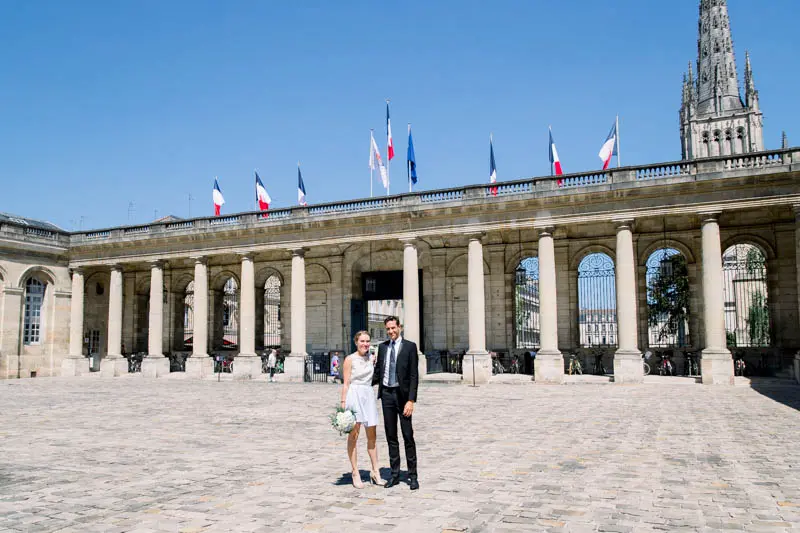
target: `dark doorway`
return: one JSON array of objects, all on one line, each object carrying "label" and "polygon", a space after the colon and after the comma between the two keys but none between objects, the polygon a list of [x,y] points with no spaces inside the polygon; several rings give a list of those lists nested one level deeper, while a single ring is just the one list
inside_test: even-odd
[{"label": "dark doorway", "polygon": [[[380,301],[397,301],[402,302],[403,294],[403,270],[397,271],[386,271],[366,272],[361,275],[362,300],[351,300],[351,334],[350,342],[351,350],[355,350],[355,346],[352,341],[352,337],[357,331],[369,329],[369,302]],[[424,345],[424,326],[422,270],[418,270],[420,307],[419,311],[420,323],[420,351]],[[378,317],[372,316],[376,321]]]}]

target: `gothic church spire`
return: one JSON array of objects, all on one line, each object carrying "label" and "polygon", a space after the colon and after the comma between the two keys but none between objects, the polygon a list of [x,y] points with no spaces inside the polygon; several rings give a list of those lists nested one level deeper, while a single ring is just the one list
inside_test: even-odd
[{"label": "gothic church spire", "polygon": [[742,109],[743,105],[739,92],[738,80],[726,0],[701,0],[700,8],[698,50],[698,92],[698,111],[701,115],[722,113]]}]

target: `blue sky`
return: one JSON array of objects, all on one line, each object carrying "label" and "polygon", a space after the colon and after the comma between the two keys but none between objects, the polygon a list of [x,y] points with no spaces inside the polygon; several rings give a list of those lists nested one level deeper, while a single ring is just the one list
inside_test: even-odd
[{"label": "blue sky", "polygon": [[[70,230],[143,223],[170,213],[181,217],[194,216],[212,215],[211,190],[216,175],[226,199],[223,214],[253,209],[256,168],[278,208],[296,204],[296,164],[300,159],[310,204],[369,196],[368,139],[373,127],[385,158],[384,99],[390,97],[396,155],[391,167],[393,192],[405,191],[406,123],[412,122],[421,191],[484,182],[488,180],[488,135],[493,131],[499,180],[548,175],[547,128],[551,124],[565,173],[598,169],[597,153],[616,115],[620,114],[622,159],[626,166],[679,159],[678,118],[682,76],[689,60],[696,61],[697,1],[585,0],[544,1],[411,1],[394,5],[361,1],[106,1],[6,0],[0,3],[0,153],[1,211],[48,220]],[[745,48],[750,51],[765,118],[765,146],[778,149],[783,129],[794,146],[800,144],[799,71],[795,68],[800,16],[795,0],[728,1],[741,82]]]}]

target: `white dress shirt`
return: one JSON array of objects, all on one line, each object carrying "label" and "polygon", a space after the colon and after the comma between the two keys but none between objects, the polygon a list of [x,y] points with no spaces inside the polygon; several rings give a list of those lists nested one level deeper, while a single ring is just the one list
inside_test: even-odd
[{"label": "white dress shirt", "polygon": [[[389,386],[389,379],[390,361],[392,345],[391,346],[392,340],[387,347],[385,364],[384,373],[382,381],[384,386]],[[399,336],[394,342],[395,356],[396,361],[399,354],[402,338],[403,337]]]}]

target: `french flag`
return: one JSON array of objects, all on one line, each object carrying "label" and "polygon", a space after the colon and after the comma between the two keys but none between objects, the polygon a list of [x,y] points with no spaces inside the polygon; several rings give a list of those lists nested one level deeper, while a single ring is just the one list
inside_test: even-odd
[{"label": "french flag", "polygon": [[299,205],[303,206],[307,206],[306,196],[306,192],[299,164],[298,162],[298,201]]},{"label": "french flag", "polygon": [[393,159],[394,155],[393,141],[392,137],[390,119],[389,108],[389,104],[387,99],[386,111],[387,137],[387,152],[388,156],[387,161],[391,161]]},{"label": "french flag", "polygon": [[613,156],[618,156],[618,144],[617,123],[615,122],[598,155],[603,162],[603,170],[607,169]]},{"label": "french flag", "polygon": [[212,194],[215,211],[215,216],[220,216],[221,206],[225,203],[224,198],[220,189],[217,178],[215,176],[213,192]]},{"label": "french flag", "polygon": [[[256,188],[256,194],[258,206],[261,211],[267,211],[271,202],[271,198],[267,192],[257,172],[255,172]],[[265,218],[268,216],[266,213],[261,216]]]},{"label": "french flag", "polygon": [[555,176],[559,176],[563,175],[562,167],[560,161],[558,153],[553,138],[551,129],[549,132],[549,160],[552,166],[551,172],[553,172]]},{"label": "french flag", "polygon": [[[496,167],[494,154],[493,147],[493,140],[490,134],[490,183],[496,183],[497,177]],[[498,192],[498,186],[494,186],[490,188],[492,196],[497,196]]]}]

